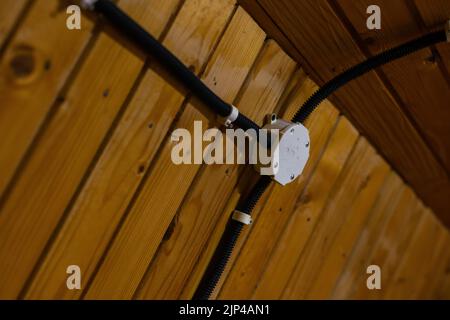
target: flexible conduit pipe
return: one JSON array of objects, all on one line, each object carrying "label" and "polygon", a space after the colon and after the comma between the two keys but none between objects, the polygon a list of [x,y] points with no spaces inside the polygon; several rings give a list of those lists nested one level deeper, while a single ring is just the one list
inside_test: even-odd
[{"label": "flexible conduit pipe", "polygon": [[[189,90],[218,115],[225,118],[231,113],[232,107],[215,94],[175,56],[112,2],[108,0],[85,0],[89,7],[104,16],[118,31],[131,40],[140,48],[154,58],[173,75]],[[380,66],[424,48],[445,41],[450,41],[450,30],[441,30],[426,35],[376,55],[338,75],[319,89],[302,105],[293,117],[292,122],[303,123],[316,108],[324,100],[342,86],[356,78]],[[219,243],[195,293],[192,299],[209,299],[217,284],[227,264],[244,224],[238,221],[230,219]],[[235,209],[250,215],[259,200],[271,182],[271,177],[262,175],[244,200]],[[240,113],[234,124],[245,130],[250,129],[258,130],[259,126]]]},{"label": "flexible conduit pipe", "polygon": [[[384,64],[407,55],[421,49],[440,42],[446,41],[447,37],[446,32],[441,30],[421,37],[389,50],[372,57],[340,74],[328,82],[314,93],[298,110],[291,121],[303,123],[318,106],[325,99],[342,86],[354,79]],[[201,281],[194,295],[193,299],[209,299],[215,288],[223,272],[242,229],[244,225],[240,222],[230,219],[230,220]],[[266,176],[261,176],[257,184],[254,186],[249,195],[242,204],[235,209],[250,215],[258,201],[270,184],[271,179]]]},{"label": "flexible conduit pipe", "polygon": [[[177,80],[179,81],[217,115],[221,117],[226,117],[230,115],[232,109],[231,105],[225,102],[210,89],[190,70],[175,56],[156,39],[119,8],[111,0],[96,0],[92,5],[95,11],[102,14],[121,34],[135,43],[139,48],[153,57],[171,74],[175,75]],[[250,129],[259,130],[259,126],[242,114],[240,112],[233,124],[245,130]]]}]

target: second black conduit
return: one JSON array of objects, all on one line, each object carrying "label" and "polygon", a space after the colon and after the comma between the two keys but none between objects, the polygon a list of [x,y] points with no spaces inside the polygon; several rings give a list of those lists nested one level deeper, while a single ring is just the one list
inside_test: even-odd
[{"label": "second black conduit", "polygon": [[[319,89],[301,106],[292,119],[292,122],[304,123],[311,114],[319,105],[323,101],[342,86],[356,78],[380,66],[397,59],[434,44],[441,42],[446,41],[446,32],[442,30],[421,37],[376,55],[338,75]],[[230,219],[225,231],[201,281],[194,295],[193,299],[209,299],[215,288],[221,276],[230,257],[239,235],[244,225],[240,222]],[[261,197],[271,182],[266,176],[262,176],[243,203],[242,207],[239,206],[235,209],[248,214],[252,214],[251,213],[260,197]]]},{"label": "second black conduit", "polygon": [[[218,115],[224,117],[229,116],[232,107],[215,94],[175,56],[132,19],[113,3],[109,0],[99,0],[94,3],[93,9],[104,16],[112,25],[126,37],[131,40],[140,48],[154,58],[207,106]],[[303,123],[318,106],[324,100],[342,86],[356,78],[380,66],[424,48],[447,40],[446,30],[440,30],[426,35],[376,55],[338,75],[320,88],[300,107],[291,121]],[[244,224],[230,218],[220,241],[192,299],[209,299],[217,284],[227,264]],[[244,200],[235,209],[250,215],[258,202],[271,182],[271,177],[262,175]],[[234,124],[243,129],[259,129],[258,125],[240,113]]]}]

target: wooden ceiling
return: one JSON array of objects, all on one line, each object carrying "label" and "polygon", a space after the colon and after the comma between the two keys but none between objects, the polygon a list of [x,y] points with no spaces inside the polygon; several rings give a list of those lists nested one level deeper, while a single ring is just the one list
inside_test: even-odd
[{"label": "wooden ceiling", "polygon": [[[446,224],[450,226],[450,89],[450,44],[444,43],[423,50],[371,72],[343,87],[330,98],[338,107],[373,144],[423,200]],[[444,26],[444,22],[450,17],[450,1],[446,0],[351,0],[334,1],[330,0],[240,0],[241,5],[252,15],[271,37],[275,38],[290,55],[297,60],[317,83],[321,85],[346,69],[381,51]],[[381,30],[368,30],[366,26],[367,7],[374,4],[381,7]]]}]

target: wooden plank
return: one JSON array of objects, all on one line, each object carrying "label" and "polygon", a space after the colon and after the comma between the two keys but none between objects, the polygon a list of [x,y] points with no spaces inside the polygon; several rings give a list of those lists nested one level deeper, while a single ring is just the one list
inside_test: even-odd
[{"label": "wooden plank", "polygon": [[356,282],[354,290],[349,297],[353,299],[379,299],[384,295],[385,287],[391,281],[398,265],[408,247],[408,244],[422,214],[424,209],[422,204],[418,200],[414,194],[409,188],[405,188],[395,209],[394,213],[384,227],[378,238],[376,243],[370,253],[370,257],[367,261],[367,265],[379,265],[382,271],[382,279],[381,290],[368,290],[366,283],[367,275],[362,275],[359,281]]},{"label": "wooden plank", "polygon": [[299,258],[294,270],[283,292],[282,298],[289,299],[305,298],[313,282],[333,243],[339,235],[339,231],[351,215],[352,209],[359,205],[364,198],[366,187],[370,185],[375,181],[378,181],[378,177],[386,165],[376,154],[364,138],[360,138],[356,143],[355,147],[332,190],[332,193],[316,226]]},{"label": "wooden plank", "polygon": [[[159,247],[158,252],[147,271],[142,287],[137,297],[141,299],[174,299],[178,298],[193,267],[227,202],[238,180],[239,174],[242,170],[242,166],[225,164],[205,166],[190,189],[189,193],[182,203],[175,219],[171,226],[171,235],[164,238]],[[281,96],[294,69],[295,64],[279,47],[274,41],[268,41],[265,46],[261,57],[252,69],[248,78],[249,82],[244,87],[242,95],[236,100],[236,106],[240,109],[246,109],[249,117],[261,124],[265,115],[273,112]],[[183,265],[181,271],[179,265]]]},{"label": "wooden plank", "polygon": [[391,172],[384,184],[380,196],[377,200],[373,209],[370,215],[370,219],[364,227],[358,240],[347,260],[346,264],[335,286],[333,293],[330,298],[337,299],[344,299],[350,297],[354,289],[356,283],[364,282],[367,277],[366,269],[370,264],[368,260],[375,244],[384,227],[396,210],[405,186],[402,181],[395,172]]},{"label": "wooden plank", "polygon": [[[417,192],[422,199],[427,203],[446,224],[450,224],[448,195],[450,191],[450,184],[447,173],[398,104],[396,100],[384,86],[383,82],[376,72],[371,72],[362,79],[351,82],[337,92],[331,99],[355,125],[377,148],[380,152]],[[364,60],[365,56],[348,31],[332,9],[327,1],[302,1],[282,0],[278,1],[260,0],[253,4],[262,6],[265,11],[270,13],[273,22],[290,40],[306,59],[305,69],[320,85],[343,70]],[[270,29],[271,25],[263,27]]]},{"label": "wooden plank", "polygon": [[[56,226],[95,154],[135,81],[144,64],[141,59],[106,34],[101,34],[69,90],[64,101],[49,123],[36,148],[0,213],[0,277],[1,297],[15,297],[20,291]],[[157,36],[162,32],[166,23],[176,7],[178,1],[155,2],[133,1],[120,2],[125,10],[140,22],[144,27]],[[42,84],[47,81],[38,81]]]},{"label": "wooden plank", "polygon": [[27,0],[4,0],[0,2],[0,48],[2,48],[5,43],[5,40],[10,36],[10,32],[12,32],[15,25],[27,3],[30,2]]},{"label": "wooden plank", "polygon": [[383,298],[390,299],[416,299],[421,286],[427,277],[426,270],[427,266],[433,265],[440,253],[439,247],[443,244],[445,237],[444,231],[437,222],[435,217],[430,211],[425,210],[415,233],[410,242],[409,246],[406,251],[396,270],[395,274],[385,287]]},{"label": "wooden plank", "polygon": [[[427,48],[385,65],[381,69],[388,83],[401,99],[404,106],[404,112],[411,117],[425,137],[427,142],[442,161],[446,169],[450,172],[450,140],[442,138],[450,135],[450,108],[447,107],[450,100],[450,93],[449,86],[444,75],[436,63],[427,62],[432,56],[431,48]],[[422,33],[421,29],[409,7],[407,1],[365,0],[361,1],[340,1],[336,3],[346,16],[359,37],[358,41],[364,46],[363,50],[373,55],[410,40]],[[378,5],[382,11],[383,23],[381,30],[368,31],[366,24],[367,19],[366,8],[371,5]]]},{"label": "wooden plank", "polygon": [[[217,224],[194,268],[191,273],[187,282],[180,296],[180,299],[192,299],[192,298],[205,271],[220,240],[230,216],[230,212],[234,210],[240,198],[246,194],[256,181],[253,169],[245,170],[231,196],[224,211],[223,211]],[[248,227],[242,231],[240,236],[236,243],[235,247],[227,265],[223,273],[225,275],[229,273],[232,267],[232,266],[244,244],[249,232]],[[271,185],[258,202],[253,211],[252,214],[256,219],[270,195],[273,185]],[[215,289],[209,299],[216,299],[223,284],[226,277],[224,275],[219,281]]]},{"label": "wooden plank", "polygon": [[305,296],[309,299],[325,299],[329,298],[352,248],[366,223],[372,208],[376,201],[389,171],[388,165],[379,158],[380,164],[373,172],[367,184],[355,200],[353,205],[347,218],[333,242],[331,247],[324,259],[320,267],[312,286]]},{"label": "wooden plank", "polygon": [[[184,99],[185,95],[150,68],[144,76],[116,130],[69,214],[68,218],[58,235],[31,285],[26,297],[31,299],[68,298],[78,298],[81,292],[77,290],[66,290],[65,273],[54,270],[63,270],[74,261],[83,271],[83,278],[89,280],[119,221],[157,151]],[[162,43],[185,64],[198,73],[202,71],[234,8],[234,0],[216,2],[209,0],[188,1],[182,7]],[[201,47],[198,47],[198,38],[202,39]]]},{"label": "wooden plank", "polygon": [[[161,149],[151,173],[112,244],[91,285],[86,294],[86,298],[130,298],[136,289],[156,250],[176,212],[200,165],[196,164],[176,166],[171,159],[171,150],[174,143],[167,139]],[[202,80],[226,101],[233,101],[236,96],[261,48],[265,37],[264,33],[257,25],[242,9],[238,9],[209,63]],[[194,120],[202,121],[204,128],[209,125],[208,119],[197,110],[200,103],[195,101],[187,105],[177,124],[177,128],[185,128],[192,132]]]},{"label": "wooden plank", "polygon": [[259,299],[275,299],[280,297],[285,286],[294,267],[298,257],[308,239],[318,220],[318,216],[326,202],[328,195],[348,157],[358,136],[357,132],[345,118],[341,117],[324,151],[303,192],[297,202],[294,211],[289,213],[289,220],[284,231],[277,241],[266,267],[258,280],[257,286],[253,294],[252,298]]},{"label": "wooden plank", "polygon": [[434,299],[434,297],[438,291],[442,281],[445,279],[446,275],[447,262],[450,257],[450,250],[448,250],[450,243],[450,235],[447,229],[440,224],[438,233],[443,234],[439,241],[434,243],[429,249],[433,251],[432,259],[427,261],[425,266],[424,271],[422,285],[418,288],[414,297],[416,299]]},{"label": "wooden plank", "polygon": [[[273,28],[266,30],[267,36],[273,39],[276,39],[277,43],[279,43],[282,48],[285,48],[285,50],[294,60],[299,61],[304,60],[299,53],[295,47],[280,29],[275,25],[273,25]],[[265,26],[271,23],[270,17],[266,13],[262,7],[258,5],[255,5],[255,0],[238,0],[239,5],[247,11],[250,11],[253,19],[261,26]]]},{"label": "wooden plank", "polygon": [[2,138],[0,144],[0,199],[18,167],[21,160],[43,122],[52,105],[63,87],[86,45],[91,35],[92,22],[84,18],[82,30],[70,31],[65,26],[67,15],[65,10],[58,12],[59,0],[37,0],[12,39],[1,60],[0,95],[2,99],[2,106],[0,110],[0,134]]},{"label": "wooden plank", "polygon": [[[236,187],[234,188],[225,208],[222,212],[218,221],[204,248],[188,278],[179,299],[191,299],[195,292],[222,235],[229,218],[230,213],[234,210],[241,196],[247,192],[256,181],[256,176],[252,168],[246,168],[242,174]],[[299,98],[301,92],[300,88],[304,83],[306,76],[301,68],[294,74],[276,108],[277,114],[286,108],[290,110],[295,104],[295,98],[291,99],[293,96]],[[235,249],[224,272],[225,275],[230,271],[231,265],[237,255],[237,253],[241,248],[248,233],[248,228],[244,228],[236,244]],[[267,199],[273,186],[271,185],[257,204],[251,215],[256,218]],[[216,289],[211,296],[211,298],[216,298],[225,278],[223,276],[216,287]]]},{"label": "wooden plank", "polygon": [[[182,299],[191,299],[194,294],[205,271],[219,242],[229,218],[230,213],[234,210],[239,199],[248,192],[255,182],[257,177],[252,168],[247,168],[242,175],[230,198],[225,209],[222,213],[211,236],[209,238],[205,247],[189,277],[180,297]],[[300,69],[294,75],[291,81],[279,102],[276,108],[278,114],[282,113],[286,118],[291,118],[298,107],[309,95],[308,90],[301,90],[304,86],[308,87],[315,86],[311,81],[305,80],[305,73]],[[231,269],[233,262],[239,254],[240,250],[244,244],[249,232],[249,228],[244,228],[237,242],[229,263],[225,269],[221,278],[211,296],[211,299],[216,298],[222,286],[227,275]],[[273,187],[273,183],[258,202],[252,213],[253,218],[257,219],[262,208],[271,194]],[[324,107],[321,116],[324,122],[327,117],[332,117],[337,111],[333,108],[328,108]],[[314,117],[311,117],[311,123],[315,122]],[[319,123],[317,127],[322,127]]]},{"label": "wooden plank", "polygon": [[[431,30],[439,28],[443,28],[444,24],[450,17],[450,2],[446,0],[433,0],[431,4],[430,1],[422,0],[414,0],[416,1],[411,1],[410,5],[414,7],[419,14],[419,18],[424,25],[425,28]],[[443,68],[447,73],[447,80],[450,80],[450,48],[448,43],[442,43],[436,46],[437,52],[437,59],[438,64],[442,64],[444,68]]]},{"label": "wooden plank", "polygon": [[[434,299],[450,299],[450,258],[447,258],[445,263],[444,266],[443,272],[434,290],[432,297]],[[447,242],[447,249],[449,244]]]},{"label": "wooden plank", "polygon": [[[322,110],[324,117],[313,118],[309,125],[312,144],[315,146],[312,150],[309,161],[310,165],[306,167],[304,173],[293,183],[284,187],[275,184],[261,212],[254,216],[255,223],[248,230],[247,235],[241,236],[242,241],[245,245],[242,251],[237,256],[237,260],[233,262],[230,274],[224,273],[223,279],[226,279],[223,287],[217,286],[220,290],[219,299],[226,299],[231,295],[235,298],[242,298],[251,296],[253,288],[253,283],[259,278],[259,274],[266,263],[267,255],[270,251],[283,227],[286,220],[293,208],[296,199],[303,189],[305,184],[313,169],[317,159],[320,157],[322,151],[335,124],[337,113],[335,109],[330,105],[326,105]],[[284,113],[283,118],[290,118],[291,113],[298,108],[298,104],[299,100],[306,99],[308,93],[315,85],[310,80],[306,80],[298,90],[297,94],[287,101],[288,106]],[[270,240],[266,236],[270,228]],[[257,266],[251,263],[257,259]],[[274,211],[280,214],[273,215]],[[268,224],[272,226],[267,230]],[[276,222],[275,218],[280,218]],[[242,260],[243,256],[247,258]]]}]

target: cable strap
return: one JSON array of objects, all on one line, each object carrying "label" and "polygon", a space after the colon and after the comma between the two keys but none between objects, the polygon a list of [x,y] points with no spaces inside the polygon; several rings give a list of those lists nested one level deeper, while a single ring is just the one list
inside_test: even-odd
[{"label": "cable strap", "polygon": [[226,117],[220,117],[220,121],[228,128],[232,127],[233,122],[235,122],[239,115],[239,111],[234,105],[230,105],[231,109],[231,110],[230,114]]},{"label": "cable strap", "polygon": [[251,215],[245,213],[237,210],[235,210],[232,216],[232,219],[240,222],[247,225],[252,224],[253,221]]}]

